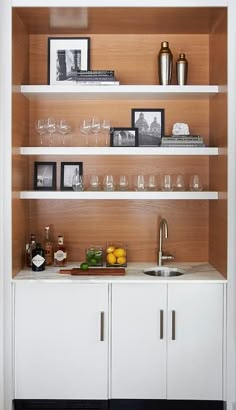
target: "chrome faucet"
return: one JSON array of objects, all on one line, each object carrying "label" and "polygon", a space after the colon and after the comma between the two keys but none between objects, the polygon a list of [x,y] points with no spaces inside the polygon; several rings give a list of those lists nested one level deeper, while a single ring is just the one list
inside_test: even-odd
[{"label": "chrome faucet", "polygon": [[162,246],[163,239],[167,239],[168,237],[168,225],[166,219],[162,218],[159,225],[159,244],[158,261],[158,265],[161,266],[163,261],[166,260],[173,260],[174,258],[174,256],[170,255],[163,255]]}]

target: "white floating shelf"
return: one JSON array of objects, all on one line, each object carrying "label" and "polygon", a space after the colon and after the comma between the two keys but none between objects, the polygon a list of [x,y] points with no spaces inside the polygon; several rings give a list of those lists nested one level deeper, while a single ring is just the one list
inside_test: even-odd
[{"label": "white floating shelf", "polygon": [[189,155],[198,156],[210,156],[219,154],[219,149],[215,147],[168,147],[125,147],[59,147],[20,147],[20,155],[65,155],[69,156],[92,155],[101,156],[105,155],[111,156],[115,155],[130,156],[175,156],[181,155],[182,156],[191,156]]},{"label": "white floating shelf", "polygon": [[141,100],[174,99],[203,99],[216,94],[220,92],[220,87],[215,85],[187,85],[183,86],[173,85],[166,86],[154,85],[136,85],[100,86],[88,85],[84,86],[74,84],[70,85],[22,85],[19,90],[15,87],[14,92],[18,91],[25,95],[28,99],[33,100],[37,99],[58,100],[103,100],[107,99],[114,100],[136,100],[143,99]]},{"label": "white floating shelf", "polygon": [[[196,7],[196,0],[179,0],[176,4],[176,0],[135,0],[135,7]],[[97,0],[80,0],[79,5],[81,7],[134,7],[134,0],[102,0],[98,2]],[[32,0],[12,0],[12,7],[55,7],[55,0],[42,0],[34,1],[32,5]],[[227,6],[228,3],[227,0],[197,0],[197,7],[220,7]],[[78,7],[78,0],[57,0],[56,7]]]},{"label": "white floating shelf", "polygon": [[218,199],[218,192],[203,191],[197,192],[192,192],[188,191],[182,192],[164,192],[160,191],[152,192],[147,191],[143,192],[131,191],[120,192],[116,191],[112,192],[98,191],[94,192],[88,191],[79,192],[69,191],[23,191],[19,193],[21,199],[69,199],[73,199],[100,200],[100,199],[104,200],[108,199],[109,200],[214,200]]}]

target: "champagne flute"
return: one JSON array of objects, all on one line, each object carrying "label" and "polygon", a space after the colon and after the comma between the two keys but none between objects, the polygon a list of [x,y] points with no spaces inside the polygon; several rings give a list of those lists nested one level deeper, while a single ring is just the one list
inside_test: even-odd
[{"label": "champagne flute", "polygon": [[105,146],[109,146],[108,145],[109,138],[108,138],[110,134],[111,125],[110,120],[104,119],[101,124],[102,131],[105,135]]},{"label": "champagne flute", "polygon": [[39,119],[35,121],[35,129],[37,133],[38,135],[39,133],[40,139],[40,145],[43,145],[43,136],[46,132],[45,127],[45,120],[43,119]]},{"label": "champagne flute", "polygon": [[49,141],[49,145],[53,145],[53,135],[56,131],[56,122],[54,118],[50,117],[46,119],[44,127],[47,132],[48,132],[50,136]]},{"label": "champagne flute", "polygon": [[80,126],[80,130],[83,135],[85,135],[85,143],[87,147],[89,144],[88,136],[91,130],[91,119],[85,119],[81,121]]},{"label": "champagne flute", "polygon": [[91,131],[94,133],[95,137],[95,141],[94,145],[96,146],[100,145],[98,143],[98,134],[101,130],[101,125],[100,121],[97,117],[93,117],[92,119],[91,126]]}]

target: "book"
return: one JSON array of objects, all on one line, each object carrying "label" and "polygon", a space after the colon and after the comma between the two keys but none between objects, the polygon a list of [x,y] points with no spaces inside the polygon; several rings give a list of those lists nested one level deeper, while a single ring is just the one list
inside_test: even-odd
[{"label": "book", "polygon": [[90,86],[93,85],[105,85],[109,86],[110,85],[119,85],[119,81],[79,81],[81,80],[75,82],[77,83],[75,84],[80,85]]},{"label": "book", "polygon": [[203,143],[187,143],[179,144],[175,143],[171,144],[164,144],[166,143],[162,144],[161,143],[160,147],[203,147],[207,146]]},{"label": "book", "polygon": [[110,77],[102,76],[94,76],[90,77],[78,76],[80,77],[76,77],[76,81],[89,81],[87,82],[92,81],[116,81],[116,78],[111,76]]},{"label": "book", "polygon": [[96,75],[97,76],[99,75],[114,76],[115,74],[114,70],[87,70],[89,71],[83,70],[77,70],[77,75],[80,76],[80,75],[85,76],[92,76]]}]

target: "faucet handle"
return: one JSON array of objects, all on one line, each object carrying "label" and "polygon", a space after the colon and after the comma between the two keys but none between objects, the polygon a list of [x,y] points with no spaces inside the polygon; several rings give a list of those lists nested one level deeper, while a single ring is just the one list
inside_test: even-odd
[{"label": "faucet handle", "polygon": [[172,255],[162,255],[162,260],[174,260],[174,256]]}]

